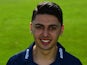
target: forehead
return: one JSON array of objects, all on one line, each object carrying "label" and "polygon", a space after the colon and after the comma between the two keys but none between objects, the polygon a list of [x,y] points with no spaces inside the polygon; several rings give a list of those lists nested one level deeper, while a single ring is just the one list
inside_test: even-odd
[{"label": "forehead", "polygon": [[38,24],[49,25],[55,24],[58,25],[61,23],[59,21],[55,16],[46,14],[40,14],[36,15],[36,16],[33,22],[35,24],[40,23]]}]

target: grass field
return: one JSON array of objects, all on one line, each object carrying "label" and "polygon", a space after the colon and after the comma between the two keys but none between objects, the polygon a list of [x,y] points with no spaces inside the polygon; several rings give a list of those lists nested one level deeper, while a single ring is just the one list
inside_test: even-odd
[{"label": "grass field", "polygon": [[[6,65],[7,60],[13,55],[25,49],[32,43],[33,39],[33,38],[29,30],[29,22],[31,21],[32,11],[37,4],[38,3],[41,1],[48,1],[48,0],[0,0],[0,65]],[[62,8],[64,15],[63,13],[64,19],[64,23],[65,29],[63,34],[60,38],[59,40],[61,43],[66,49],[66,50],[72,54],[80,59],[83,64],[83,65],[87,65],[87,0],[50,0],[49,1],[53,1],[59,4]]]}]

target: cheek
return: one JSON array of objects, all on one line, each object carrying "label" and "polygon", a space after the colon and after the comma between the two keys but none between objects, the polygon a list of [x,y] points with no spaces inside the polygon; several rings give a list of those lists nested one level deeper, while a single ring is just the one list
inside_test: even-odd
[{"label": "cheek", "polygon": [[53,39],[57,39],[59,36],[60,35],[54,34],[52,36]]},{"label": "cheek", "polygon": [[41,31],[33,30],[32,32],[34,37],[37,38],[41,35],[42,32]]},{"label": "cheek", "polygon": [[51,34],[54,39],[58,39],[60,35],[60,31],[55,31],[57,32],[51,33]]}]

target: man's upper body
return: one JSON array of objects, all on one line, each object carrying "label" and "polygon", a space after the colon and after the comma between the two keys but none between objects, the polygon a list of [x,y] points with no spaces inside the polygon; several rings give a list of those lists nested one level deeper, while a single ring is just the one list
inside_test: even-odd
[{"label": "man's upper body", "polygon": [[31,23],[30,28],[32,32],[35,43],[28,49],[27,50],[12,57],[7,64],[8,65],[37,65],[35,64],[40,65],[81,65],[80,61],[73,56],[66,52],[64,49],[59,43],[57,45],[57,42],[64,29],[63,20],[62,14],[62,10],[61,10],[60,6],[55,3],[51,2],[43,2],[45,3],[40,3],[37,7],[33,12],[32,19]]},{"label": "man's upper body", "polygon": [[[7,65],[38,65],[40,64],[35,63],[33,59],[33,54],[32,50],[33,52],[33,47],[35,44],[34,42],[33,45],[32,45],[27,49],[24,51],[20,53],[15,55],[16,56],[11,57],[8,62]],[[75,57],[65,51],[64,47],[62,47],[58,42],[57,44],[58,48],[57,53],[55,60],[55,61],[50,64],[47,65],[82,65],[80,61]],[[40,65],[45,65],[45,63],[41,64]]]}]

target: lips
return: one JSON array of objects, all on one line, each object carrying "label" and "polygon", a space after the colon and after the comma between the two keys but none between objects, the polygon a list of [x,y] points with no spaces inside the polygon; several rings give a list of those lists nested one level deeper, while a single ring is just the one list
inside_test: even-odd
[{"label": "lips", "polygon": [[50,42],[50,40],[41,40],[41,41],[46,43]]},{"label": "lips", "polygon": [[49,45],[51,41],[52,40],[46,39],[41,39],[41,43],[46,46],[47,45]]}]

